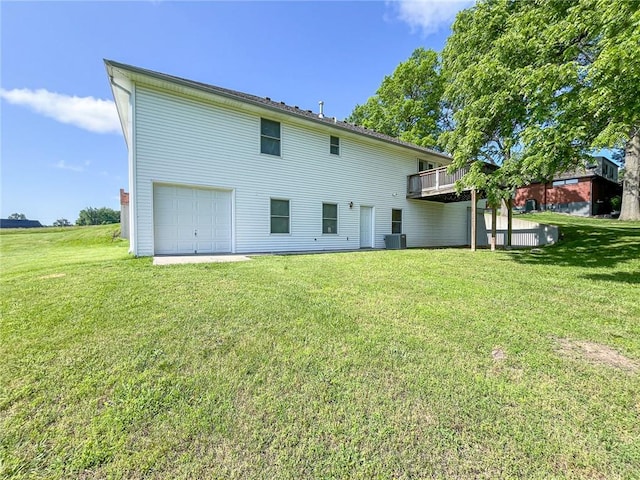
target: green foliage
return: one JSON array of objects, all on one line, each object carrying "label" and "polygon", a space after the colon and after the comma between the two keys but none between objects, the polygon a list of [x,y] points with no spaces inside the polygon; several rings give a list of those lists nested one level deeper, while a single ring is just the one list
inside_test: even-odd
[{"label": "green foliage", "polygon": [[640,64],[638,60],[640,37],[640,3],[636,0],[597,0],[522,2],[506,0],[485,0],[459,13],[443,54],[444,97],[453,112],[455,130],[444,132],[440,139],[446,151],[453,153],[455,166],[460,167],[478,159],[491,160],[505,167],[492,174],[479,174],[465,178],[467,183],[496,190],[492,195],[500,196],[499,190],[510,191],[516,186],[535,180],[549,179],[556,173],[583,163],[594,148],[624,148],[640,129]]},{"label": "green foliage", "polygon": [[72,225],[70,221],[68,219],[64,218],[60,218],[53,222],[53,226],[56,227],[61,227],[70,226]]},{"label": "green foliage", "polygon": [[80,211],[78,219],[76,221],[76,225],[84,226],[89,225],[98,225],[118,223],[120,222],[120,212],[107,207],[97,208],[89,207]]},{"label": "green foliage", "polygon": [[[565,239],[556,246],[530,251],[413,250],[255,257],[250,262],[153,267],[149,258],[130,258],[125,241],[112,241],[113,226],[79,227],[0,232],[2,265],[0,308],[0,478],[231,478],[637,478],[640,453],[640,324],[640,224],[545,214],[532,217],[560,224]],[[629,360],[627,367],[584,355],[579,342],[609,347]]]},{"label": "green foliage", "polygon": [[441,111],[442,82],[440,74],[440,65],[438,53],[418,47],[407,61],[400,63],[391,76],[386,76],[376,94],[368,99],[365,105],[357,105],[347,121],[424,147],[436,147],[436,142],[442,127]]},{"label": "green foliage", "polygon": [[619,211],[621,206],[621,198],[620,196],[616,196],[610,199],[612,200],[610,201],[612,210],[615,211]]},{"label": "green foliage", "polygon": [[8,219],[15,220],[25,220],[28,218],[22,213],[13,213],[8,216]]}]

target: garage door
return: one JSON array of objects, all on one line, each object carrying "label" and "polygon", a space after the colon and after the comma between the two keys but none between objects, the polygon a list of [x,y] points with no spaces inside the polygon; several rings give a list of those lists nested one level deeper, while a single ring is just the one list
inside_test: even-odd
[{"label": "garage door", "polygon": [[231,253],[231,191],[159,185],[154,185],[154,249],[157,254]]}]

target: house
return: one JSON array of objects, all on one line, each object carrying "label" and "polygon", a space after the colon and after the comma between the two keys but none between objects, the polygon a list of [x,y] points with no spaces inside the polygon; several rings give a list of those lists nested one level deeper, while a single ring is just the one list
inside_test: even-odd
[{"label": "house", "polygon": [[514,204],[515,206],[525,210],[550,210],[584,216],[608,214],[612,211],[611,198],[622,194],[622,187],[618,182],[618,166],[610,160],[602,156],[594,157],[593,162],[585,167],[569,171],[557,176],[550,182],[536,182],[517,189]]},{"label": "house", "polygon": [[128,148],[129,186],[130,251],[136,255],[311,251],[383,248],[390,235],[400,235],[408,247],[470,245],[471,206],[469,192],[461,196],[454,193],[454,182],[465,172],[446,173],[451,157],[323,115],[322,102],[318,113],[264,98],[111,61],[104,61]]},{"label": "house", "polygon": [[120,231],[120,237],[124,239],[129,239],[129,228],[130,224],[129,211],[129,194],[121,188],[120,191],[120,222],[121,226]]},{"label": "house", "polygon": [[0,228],[37,228],[42,227],[41,223],[37,220],[19,219],[0,219]]}]

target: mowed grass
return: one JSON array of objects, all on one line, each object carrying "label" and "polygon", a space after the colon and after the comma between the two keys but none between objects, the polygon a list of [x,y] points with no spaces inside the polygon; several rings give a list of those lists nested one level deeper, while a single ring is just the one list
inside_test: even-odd
[{"label": "mowed grass", "polygon": [[640,478],[640,224],[540,214],[535,218],[560,225],[564,238],[558,245],[530,251],[411,250],[258,257],[242,263],[152,266],[150,258],[130,258],[126,241],[112,239],[113,226],[1,232],[2,256],[0,346],[0,478]]}]

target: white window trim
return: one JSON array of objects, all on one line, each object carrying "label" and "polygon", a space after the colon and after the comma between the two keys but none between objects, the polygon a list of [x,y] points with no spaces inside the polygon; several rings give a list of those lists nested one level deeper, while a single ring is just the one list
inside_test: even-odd
[{"label": "white window trim", "polygon": [[[340,224],[340,218],[339,220],[340,215],[339,210],[340,212],[339,203],[337,202],[322,201],[321,206],[321,235],[332,236],[336,236],[339,234]],[[336,205],[336,219],[335,217],[336,225],[336,232],[328,233],[324,231],[324,219],[325,221],[324,212],[324,205]]]},{"label": "white window trim", "polygon": [[[291,199],[279,197],[269,197],[269,220],[268,224],[269,228],[269,235],[272,236],[280,236],[278,237],[291,236],[292,234],[292,203]],[[272,217],[271,210],[271,201],[273,200],[287,201],[289,204],[289,213],[288,217],[289,221],[289,233],[277,233],[271,232],[271,221]],[[277,217],[280,218],[285,218],[283,217]]]},{"label": "white window trim", "polygon": [[[258,149],[260,155],[266,156],[270,158],[283,158],[283,143],[282,139],[284,135],[283,134],[283,126],[282,122],[278,120],[273,120],[262,116],[259,117],[258,132],[259,136]],[[267,136],[262,134],[262,120],[266,120],[272,122],[280,124],[280,138]],[[262,137],[275,140],[277,139],[280,143],[280,151],[279,155],[275,155],[267,153],[262,152]]]},{"label": "white window trim", "polygon": [[[330,135],[330,145],[329,154],[335,156],[340,157],[342,152],[341,145],[341,139],[339,136],[335,135]],[[331,148],[335,146],[337,146],[338,150],[338,153],[336,154],[331,151]],[[332,138],[336,138],[338,141],[337,145],[335,145],[331,142]]]}]

